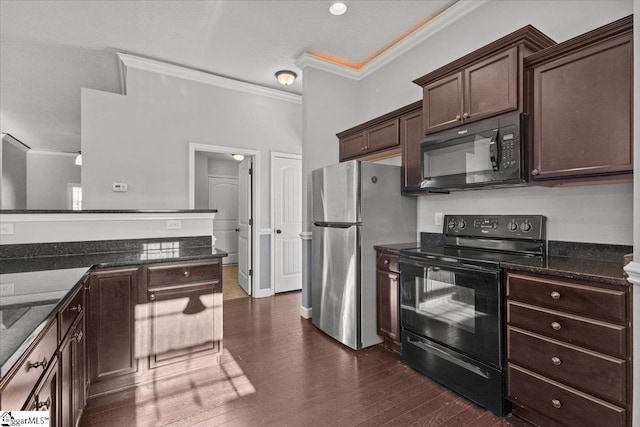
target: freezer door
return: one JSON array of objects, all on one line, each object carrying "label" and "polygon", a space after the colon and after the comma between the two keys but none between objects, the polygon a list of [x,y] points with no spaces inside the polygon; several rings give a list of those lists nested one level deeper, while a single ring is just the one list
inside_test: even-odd
[{"label": "freezer door", "polygon": [[362,347],[360,331],[360,226],[346,225],[339,227],[330,227],[314,225],[313,229],[312,290],[312,323],[327,334],[344,344],[354,349],[358,349]]},{"label": "freezer door", "polygon": [[359,184],[360,180],[360,161],[349,161],[312,171],[312,198],[313,221],[336,223],[357,223],[361,221],[359,200],[360,196]]}]

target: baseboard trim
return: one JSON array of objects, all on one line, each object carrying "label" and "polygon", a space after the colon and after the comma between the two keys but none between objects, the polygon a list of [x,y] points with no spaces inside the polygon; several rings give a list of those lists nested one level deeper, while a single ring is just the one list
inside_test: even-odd
[{"label": "baseboard trim", "polygon": [[301,306],[300,309],[300,316],[306,319],[308,319],[312,318],[312,309],[311,307],[307,307]]}]

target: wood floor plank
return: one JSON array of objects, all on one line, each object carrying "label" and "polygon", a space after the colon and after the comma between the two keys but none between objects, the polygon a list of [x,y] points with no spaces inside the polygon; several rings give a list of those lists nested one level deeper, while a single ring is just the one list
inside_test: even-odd
[{"label": "wood floor plank", "polygon": [[299,315],[300,293],[289,293],[265,299],[238,298],[224,301],[224,342],[220,365],[189,372],[132,389],[93,399],[87,404],[80,426],[207,426],[355,426],[404,425],[489,427],[494,425],[520,427],[530,426],[525,422],[507,418],[498,418],[401,363],[397,355],[378,345],[357,352],[336,342]]}]

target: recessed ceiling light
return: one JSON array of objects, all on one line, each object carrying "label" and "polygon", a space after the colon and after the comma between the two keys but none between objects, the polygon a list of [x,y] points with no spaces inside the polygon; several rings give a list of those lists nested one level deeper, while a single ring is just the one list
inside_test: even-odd
[{"label": "recessed ceiling light", "polygon": [[293,84],[297,76],[295,72],[287,70],[282,70],[275,73],[275,76],[280,83],[286,86]]},{"label": "recessed ceiling light", "polygon": [[337,16],[342,15],[347,11],[347,7],[345,3],[340,2],[336,2],[330,6],[329,10],[331,14]]}]

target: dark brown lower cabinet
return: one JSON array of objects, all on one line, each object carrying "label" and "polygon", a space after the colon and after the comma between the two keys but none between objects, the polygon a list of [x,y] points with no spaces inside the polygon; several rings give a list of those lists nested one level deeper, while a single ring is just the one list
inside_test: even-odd
[{"label": "dark brown lower cabinet", "polygon": [[60,403],[59,408],[61,425],[72,427],[77,425],[79,421],[86,402],[86,393],[87,381],[85,357],[85,324],[84,315],[80,315],[76,320],[69,333],[60,346],[59,358],[60,368],[60,382],[61,386]]},{"label": "dark brown lower cabinet", "polygon": [[198,283],[191,285],[183,285],[168,287],[153,288],[149,290],[150,349],[149,354],[149,368],[153,369],[168,364],[208,354],[214,354],[219,352],[222,333],[222,326],[216,316],[216,308],[222,306],[221,283]]},{"label": "dark brown lower cabinet", "polygon": [[44,376],[25,409],[28,411],[49,411],[49,425],[53,427],[60,425],[58,422],[59,402],[59,375],[57,359],[55,357],[48,365]]},{"label": "dark brown lower cabinet", "polygon": [[[136,334],[135,313],[137,300],[139,268],[135,267],[98,270],[92,273],[90,278],[87,296],[89,309],[88,320],[88,339],[87,343],[89,374],[91,386],[96,386],[102,382],[107,382],[115,379],[121,387],[130,382],[126,380],[138,371],[138,363],[136,355]],[[121,377],[125,377],[120,384]]]},{"label": "dark brown lower cabinet", "polygon": [[376,281],[377,291],[376,295],[377,303],[377,333],[384,338],[385,346],[395,351],[399,351],[400,347],[399,299],[399,284],[398,255],[385,252],[377,251],[377,268]]},{"label": "dark brown lower cabinet", "polygon": [[517,272],[507,272],[507,333],[508,395],[513,405],[513,413],[537,425],[566,425],[624,427],[631,425],[631,323],[631,300],[629,286],[620,286]]}]

